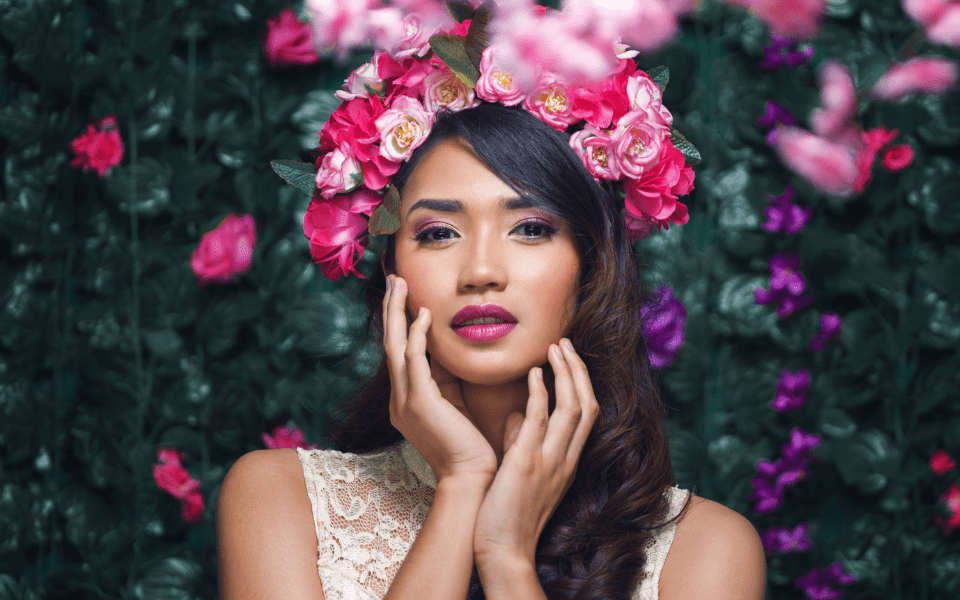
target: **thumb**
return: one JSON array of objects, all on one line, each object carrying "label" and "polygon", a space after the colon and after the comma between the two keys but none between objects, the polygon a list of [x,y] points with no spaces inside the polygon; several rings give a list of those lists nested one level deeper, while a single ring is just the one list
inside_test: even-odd
[{"label": "thumb", "polygon": [[505,455],[517,440],[521,427],[524,421],[524,415],[519,412],[512,412],[507,417],[504,428],[503,454]]}]

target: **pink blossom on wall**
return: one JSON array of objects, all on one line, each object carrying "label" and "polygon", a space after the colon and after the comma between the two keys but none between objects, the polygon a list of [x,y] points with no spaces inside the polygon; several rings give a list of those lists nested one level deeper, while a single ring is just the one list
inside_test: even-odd
[{"label": "pink blossom on wall", "polygon": [[93,170],[102,178],[114,167],[120,164],[124,155],[124,147],[120,134],[116,115],[109,115],[88,125],[84,133],[72,140],[70,146],[76,156],[69,165],[81,168],[84,172]]},{"label": "pink blossom on wall", "polygon": [[892,66],[871,89],[871,95],[881,100],[900,100],[911,94],[918,93],[937,95],[943,94],[953,87],[958,77],[958,66],[953,60],[937,57],[918,57]]},{"label": "pink blossom on wall", "polygon": [[222,220],[218,227],[204,234],[191,257],[191,267],[201,286],[213,283],[227,284],[238,274],[246,273],[250,268],[256,243],[256,228],[254,218],[250,215],[230,214]]},{"label": "pink blossom on wall", "polygon": [[317,449],[317,445],[306,442],[302,431],[297,427],[285,425],[281,425],[274,428],[270,434],[265,433],[261,433],[261,439],[265,446],[270,449],[289,448]]},{"label": "pink blossom on wall", "polygon": [[264,41],[264,53],[271,67],[276,67],[313,64],[319,61],[312,34],[309,24],[299,20],[293,11],[287,8],[274,17],[266,21],[267,31]]},{"label": "pink blossom on wall", "polygon": [[187,523],[198,523],[202,516],[204,508],[204,501],[200,489],[200,482],[190,477],[189,472],[181,465],[182,453],[169,449],[160,448],[157,452],[157,456],[160,463],[153,466],[153,477],[159,488],[175,498],[181,500],[181,516]]}]

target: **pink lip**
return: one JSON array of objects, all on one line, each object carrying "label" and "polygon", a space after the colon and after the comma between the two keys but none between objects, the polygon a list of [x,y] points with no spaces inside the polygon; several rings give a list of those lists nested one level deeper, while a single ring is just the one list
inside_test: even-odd
[{"label": "pink lip", "polygon": [[[476,342],[483,342],[494,341],[507,335],[517,324],[516,318],[504,308],[494,304],[481,305],[468,305],[456,313],[452,320],[451,326],[455,332],[467,341]],[[459,324],[478,318],[493,318],[504,321],[503,323],[480,324],[463,326]]]}]

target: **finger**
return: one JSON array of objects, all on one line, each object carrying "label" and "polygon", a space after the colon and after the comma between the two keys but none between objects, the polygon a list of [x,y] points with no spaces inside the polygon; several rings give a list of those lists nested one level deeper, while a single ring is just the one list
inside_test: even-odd
[{"label": "finger", "polygon": [[599,405],[596,399],[587,368],[568,340],[562,340],[560,344],[567,363],[570,368],[579,403],[580,413],[580,420],[571,438],[567,457],[577,461],[599,413]]},{"label": "finger", "polygon": [[559,345],[552,345],[548,353],[555,377],[555,391],[556,405],[550,420],[550,426],[544,443],[545,449],[556,452],[560,457],[565,457],[572,437],[581,419],[581,412],[580,403],[572,374],[566,358]]},{"label": "finger", "polygon": [[525,415],[516,439],[515,444],[531,449],[542,447],[549,422],[548,393],[542,377],[542,368],[534,367],[528,374],[528,381],[529,395]]},{"label": "finger", "polygon": [[412,395],[418,397],[431,388],[437,386],[431,376],[430,366],[426,356],[426,334],[432,321],[432,316],[428,308],[422,307],[417,317],[411,325],[409,329],[404,357],[406,365],[406,370]]},{"label": "finger", "polygon": [[405,282],[399,277],[391,276],[392,280],[385,302],[384,315],[384,347],[391,379],[391,383],[396,389],[400,398],[405,398],[408,384],[404,354],[407,343],[407,326],[404,306],[406,295],[406,289]]}]

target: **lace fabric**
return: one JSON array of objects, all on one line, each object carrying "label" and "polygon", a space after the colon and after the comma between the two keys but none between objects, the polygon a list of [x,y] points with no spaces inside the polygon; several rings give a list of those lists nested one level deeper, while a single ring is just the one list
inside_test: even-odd
[{"label": "lace fabric", "polygon": [[[313,511],[319,551],[318,570],[326,600],[379,600],[384,596],[422,525],[433,501],[436,479],[428,464],[408,442],[403,441],[380,452],[358,455],[326,450],[298,450]],[[659,574],[673,538],[675,523],[667,523],[657,531],[649,548],[641,582],[633,596],[633,600],[652,600],[657,598]],[[687,497],[687,492],[672,487],[668,492],[670,504],[668,519],[678,513]]]}]

